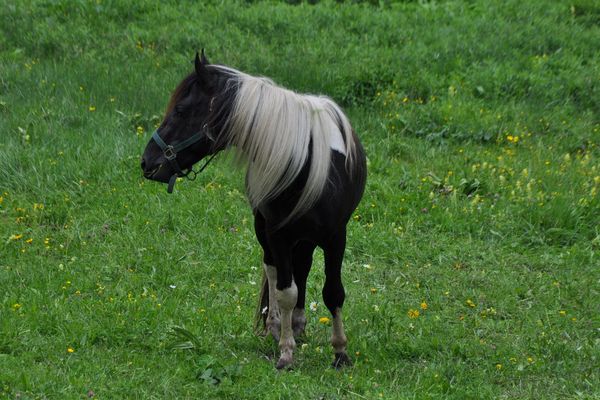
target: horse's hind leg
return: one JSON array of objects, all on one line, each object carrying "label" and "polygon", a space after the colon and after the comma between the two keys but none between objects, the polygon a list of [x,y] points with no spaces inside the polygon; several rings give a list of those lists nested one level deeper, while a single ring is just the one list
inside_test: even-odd
[{"label": "horse's hind leg", "polygon": [[334,367],[338,368],[344,365],[351,365],[352,363],[346,352],[347,339],[344,332],[342,317],[342,308],[345,298],[345,293],[341,278],[341,271],[346,239],[345,228],[339,234],[334,237],[324,246],[325,270],[325,283],[322,293],[325,304],[333,316],[333,329],[331,341],[335,354]]},{"label": "horse's hind leg", "polygon": [[267,312],[266,319],[263,320],[267,331],[270,332],[275,340],[279,342],[280,334],[280,313],[276,297],[276,293],[277,273],[271,251],[267,239],[265,221],[263,215],[257,212],[255,216],[255,230],[257,238],[263,250],[263,263],[264,272],[267,278],[267,287],[261,290],[266,291],[267,305],[263,304],[263,299],[259,299],[261,311],[265,305],[267,308]]},{"label": "horse's hind leg", "polygon": [[293,274],[298,290],[298,299],[292,315],[292,327],[295,339],[303,334],[306,326],[305,308],[306,290],[306,281],[312,265],[312,259],[314,250],[316,246],[314,243],[307,241],[301,241],[294,247],[292,256]]}]

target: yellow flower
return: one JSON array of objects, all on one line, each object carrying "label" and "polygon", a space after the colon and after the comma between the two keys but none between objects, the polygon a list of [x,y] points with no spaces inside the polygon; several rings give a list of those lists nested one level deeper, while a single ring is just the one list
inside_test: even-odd
[{"label": "yellow flower", "polygon": [[21,308],[21,304],[17,303],[16,303],[12,305],[12,309],[15,311]]},{"label": "yellow flower", "polygon": [[497,365],[496,363],[496,368],[497,370],[501,370],[502,368],[502,364],[498,363]]},{"label": "yellow flower", "polygon": [[92,105],[90,105],[88,109],[91,113],[92,112],[96,111],[96,107]]},{"label": "yellow flower", "polygon": [[330,318],[326,317],[321,317],[319,320],[320,323],[324,324],[328,324],[330,322]]},{"label": "yellow flower", "polygon": [[420,314],[418,310],[409,309],[408,314],[409,318],[413,319],[418,318]]},{"label": "yellow flower", "polygon": [[33,238],[29,238],[25,241],[27,244],[31,244],[33,242]]},{"label": "yellow flower", "polygon": [[76,351],[71,347],[70,346],[67,348],[67,352],[69,353],[73,353]]},{"label": "yellow flower", "polygon": [[42,210],[44,209],[44,205],[41,203],[34,203],[33,205],[33,209],[36,210]]},{"label": "yellow flower", "polygon": [[144,133],[144,128],[141,126],[137,126],[136,131],[136,133],[138,137],[143,135]]},{"label": "yellow flower", "polygon": [[14,234],[9,237],[9,240],[14,241],[21,239],[24,236],[21,234]]},{"label": "yellow flower", "polygon": [[466,303],[469,307],[474,308],[476,305],[471,299],[467,299]]},{"label": "yellow flower", "polygon": [[566,316],[566,311],[562,310],[560,310],[559,313],[561,316]]},{"label": "yellow flower", "polygon": [[420,306],[422,310],[426,310],[428,309],[428,305],[424,300],[420,305]]}]

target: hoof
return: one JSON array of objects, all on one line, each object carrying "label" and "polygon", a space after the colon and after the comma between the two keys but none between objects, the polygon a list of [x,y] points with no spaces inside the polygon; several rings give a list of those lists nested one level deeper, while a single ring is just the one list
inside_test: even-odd
[{"label": "hoof", "polygon": [[291,369],[293,359],[290,357],[285,357],[281,356],[276,365],[276,367],[278,370],[287,369]]},{"label": "hoof", "polygon": [[348,355],[344,352],[345,353],[337,353],[336,352],[334,361],[332,365],[334,368],[339,369],[346,366],[352,366],[353,364],[351,360]]}]

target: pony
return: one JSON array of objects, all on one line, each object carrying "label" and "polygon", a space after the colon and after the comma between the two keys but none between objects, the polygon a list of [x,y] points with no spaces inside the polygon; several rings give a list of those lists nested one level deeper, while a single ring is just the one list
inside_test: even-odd
[{"label": "pony", "polygon": [[219,152],[232,148],[237,159],[246,165],[245,191],[253,211],[255,233],[263,252],[263,279],[257,315],[262,317],[264,333],[270,332],[279,345],[278,369],[291,367],[296,338],[304,333],[306,324],[305,309],[306,284],[316,246],[323,250],[326,277],[322,291],[324,303],[332,315],[332,331],[331,342],[335,355],[333,364],[336,368],[353,364],[346,351],[347,341],[342,320],[342,307],[346,298],[341,276],[346,239],[346,225],[363,196],[366,180],[366,156],[362,146],[341,108],[328,97],[299,94],[279,86],[268,78],[252,76],[224,65],[210,64],[202,50],[201,57],[197,52],[194,61],[194,71],[182,80],[171,96],[164,119],[146,146],[141,162],[144,178],[168,184],[171,192],[177,177],[196,177],[192,165],[205,158],[207,163]]}]

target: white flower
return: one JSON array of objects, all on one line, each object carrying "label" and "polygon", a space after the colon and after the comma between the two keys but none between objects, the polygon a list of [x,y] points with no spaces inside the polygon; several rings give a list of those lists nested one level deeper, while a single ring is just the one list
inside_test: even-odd
[{"label": "white flower", "polygon": [[176,285],[170,285],[168,286],[172,289],[175,289],[176,287]]},{"label": "white flower", "polygon": [[314,312],[317,310],[317,302],[311,302],[309,306],[309,309]]},{"label": "white flower", "polygon": [[263,315],[267,313],[268,309],[268,306],[266,306],[262,309],[261,314],[263,314]]}]

